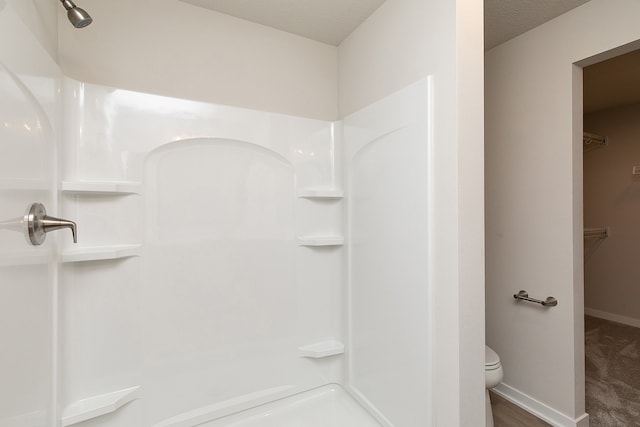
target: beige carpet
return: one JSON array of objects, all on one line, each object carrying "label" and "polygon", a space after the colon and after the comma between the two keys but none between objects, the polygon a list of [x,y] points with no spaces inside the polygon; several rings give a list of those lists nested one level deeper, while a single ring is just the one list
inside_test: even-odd
[{"label": "beige carpet", "polygon": [[619,427],[640,426],[640,329],[592,317],[586,315],[585,319],[586,365],[586,409],[590,417],[590,427]]}]

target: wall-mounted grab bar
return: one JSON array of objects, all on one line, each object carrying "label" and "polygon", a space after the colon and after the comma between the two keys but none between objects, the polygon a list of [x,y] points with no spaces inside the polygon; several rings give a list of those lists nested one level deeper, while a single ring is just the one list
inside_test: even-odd
[{"label": "wall-mounted grab bar", "polygon": [[527,291],[522,290],[517,293],[513,295],[514,299],[527,301],[540,304],[545,307],[550,307],[557,306],[558,302],[557,299],[551,296],[547,297],[545,301],[534,299],[529,297]]}]

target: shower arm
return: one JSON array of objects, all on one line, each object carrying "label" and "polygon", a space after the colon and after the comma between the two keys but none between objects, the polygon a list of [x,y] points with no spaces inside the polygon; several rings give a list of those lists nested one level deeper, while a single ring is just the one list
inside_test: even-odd
[{"label": "shower arm", "polygon": [[76,7],[76,6],[72,1],[68,0],[60,0],[64,8],[68,11]]}]

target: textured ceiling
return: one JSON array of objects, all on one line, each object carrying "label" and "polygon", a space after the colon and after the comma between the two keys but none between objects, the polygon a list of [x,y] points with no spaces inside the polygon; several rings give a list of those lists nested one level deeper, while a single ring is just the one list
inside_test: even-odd
[{"label": "textured ceiling", "polygon": [[341,42],[359,25],[382,4],[385,0],[182,0],[184,2],[275,28],[335,46]]}]

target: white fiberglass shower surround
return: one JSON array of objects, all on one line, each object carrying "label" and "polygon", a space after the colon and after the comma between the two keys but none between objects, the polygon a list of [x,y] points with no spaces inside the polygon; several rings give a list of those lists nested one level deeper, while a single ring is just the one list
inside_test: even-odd
[{"label": "white fiberglass shower surround", "polygon": [[[429,274],[430,232],[430,78],[423,79],[335,123],[138,93],[64,79],[48,81],[20,76],[19,70],[0,68],[2,160],[2,216],[12,218],[30,202],[40,201],[78,224],[78,245],[62,232],[52,234],[43,246],[29,247],[15,230],[2,230],[2,277],[17,284],[36,275],[55,277],[55,286],[38,295],[38,285],[11,289],[13,297],[35,298],[41,304],[30,313],[3,310],[2,325],[23,324],[41,336],[26,343],[23,331],[5,331],[8,345],[20,354],[45,354],[22,379],[4,360],[2,376],[17,385],[0,405],[0,426],[49,426],[52,415],[61,426],[99,427],[276,426],[432,426],[432,300]],[[58,165],[43,166],[57,155],[49,151],[55,128],[61,131]],[[32,171],[12,167],[21,156],[36,152]],[[37,410],[50,404],[54,415]],[[50,365],[55,366],[53,379],[45,374]],[[58,176],[53,186],[46,186],[51,176]],[[27,176],[37,170],[47,176]]]}]

